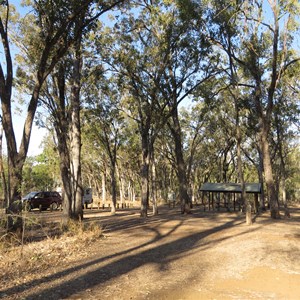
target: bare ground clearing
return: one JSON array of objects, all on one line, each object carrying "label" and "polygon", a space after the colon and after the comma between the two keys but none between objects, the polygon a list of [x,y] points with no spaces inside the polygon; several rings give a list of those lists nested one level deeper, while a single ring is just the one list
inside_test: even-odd
[{"label": "bare ground clearing", "polygon": [[[245,226],[244,216],[238,213],[218,212],[204,212],[196,208],[191,215],[180,215],[178,208],[170,209],[162,207],[158,216],[149,216],[146,221],[140,218],[138,210],[130,209],[119,211],[117,215],[111,217],[108,211],[85,210],[85,222],[95,222],[101,224],[104,234],[104,238],[63,236],[56,239],[44,238],[41,233],[40,241],[24,245],[18,260],[9,263],[7,259],[12,255],[20,254],[21,248],[14,249],[15,253],[0,251],[0,298],[7,299],[151,299],[300,299],[300,207],[294,207],[291,211],[291,219],[271,220],[268,212],[258,216],[252,226]],[[61,212],[44,212],[40,214],[33,212],[29,214],[45,221],[58,221],[61,217]]]}]

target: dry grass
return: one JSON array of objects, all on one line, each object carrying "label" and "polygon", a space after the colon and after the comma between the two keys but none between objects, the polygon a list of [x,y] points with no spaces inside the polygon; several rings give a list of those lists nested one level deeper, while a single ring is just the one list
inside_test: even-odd
[{"label": "dry grass", "polygon": [[[300,207],[291,207],[291,218],[283,218],[279,220],[271,220],[268,212],[257,215],[252,226],[246,226],[244,217],[241,213],[204,212],[200,209],[194,209],[192,215],[181,215],[179,208],[172,209],[160,207],[160,216],[151,216],[146,220],[141,220],[139,211],[121,211],[112,217],[109,211],[86,210],[83,224],[70,222],[65,228],[59,223],[60,213],[54,219],[55,213],[36,214],[39,218],[50,222],[37,224],[35,220],[31,224],[28,219],[23,246],[12,243],[9,248],[0,251],[0,275],[1,281],[0,298],[11,299],[129,299],[191,299],[298,299],[300,294],[300,267],[299,262],[300,248],[299,241]],[[100,222],[105,233],[105,239],[98,239],[103,234],[98,222]],[[35,233],[35,240],[29,233]]]},{"label": "dry grass", "polygon": [[[7,233],[2,233],[0,237],[0,277],[5,278],[5,281],[18,281],[18,278],[23,278],[27,276],[39,273],[42,270],[47,270],[48,268],[57,266],[62,262],[70,262],[86,256],[85,249],[92,243],[103,236],[101,227],[96,223],[85,224],[81,222],[70,221],[67,225],[62,226],[62,224],[56,223],[43,224],[32,218],[25,221],[25,229],[21,234]],[[39,237],[34,239],[33,237]]]}]

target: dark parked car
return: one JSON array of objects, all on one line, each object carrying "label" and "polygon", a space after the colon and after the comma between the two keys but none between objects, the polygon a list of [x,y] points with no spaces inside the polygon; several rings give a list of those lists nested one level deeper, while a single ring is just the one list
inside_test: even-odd
[{"label": "dark parked car", "polygon": [[59,193],[54,191],[39,191],[37,192],[31,192],[22,198],[23,205],[26,209],[30,210],[36,208],[38,208],[42,210],[45,210],[49,208],[53,210],[59,209],[57,208],[62,205],[62,199]]}]

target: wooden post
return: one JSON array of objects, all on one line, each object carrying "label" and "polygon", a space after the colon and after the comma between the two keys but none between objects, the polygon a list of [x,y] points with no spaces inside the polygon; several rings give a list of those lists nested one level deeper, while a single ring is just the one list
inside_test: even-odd
[{"label": "wooden post", "polygon": [[233,201],[234,207],[234,211],[236,211],[236,195],[234,192],[233,197],[234,197]]},{"label": "wooden post", "polygon": [[254,209],[256,214],[258,214],[259,208],[258,210],[259,205],[258,198],[258,194],[256,194],[258,193],[254,194]]}]

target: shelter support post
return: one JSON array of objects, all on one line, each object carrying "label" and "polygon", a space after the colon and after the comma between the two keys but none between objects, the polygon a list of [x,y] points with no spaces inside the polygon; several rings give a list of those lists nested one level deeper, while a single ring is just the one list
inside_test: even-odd
[{"label": "shelter support post", "polygon": [[256,213],[257,214],[259,210],[259,207],[258,194],[254,194],[254,213]]},{"label": "shelter support post", "polygon": [[234,211],[236,211],[236,195],[234,192],[233,197],[234,198],[233,201],[234,207]]}]

